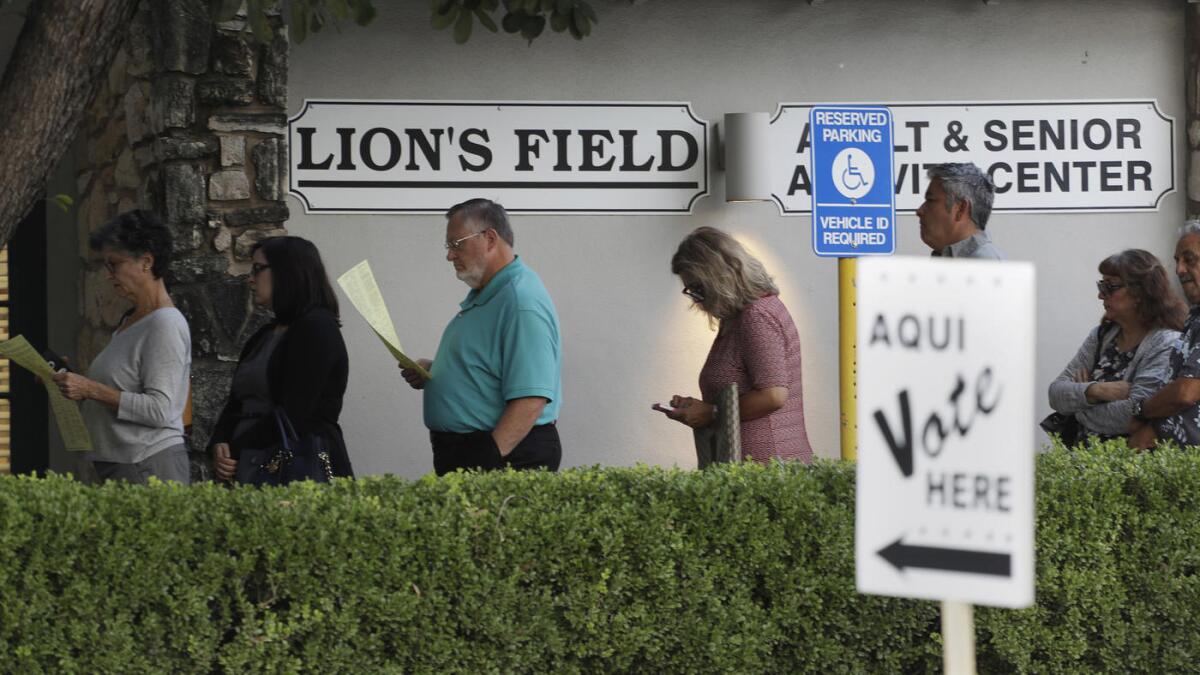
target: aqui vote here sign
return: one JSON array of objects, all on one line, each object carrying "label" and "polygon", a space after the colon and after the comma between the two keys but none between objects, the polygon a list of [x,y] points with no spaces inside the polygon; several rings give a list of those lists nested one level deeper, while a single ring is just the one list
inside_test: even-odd
[{"label": "aqui vote here sign", "polygon": [[895,249],[895,196],[892,186],[892,114],[887,108],[850,106],[832,107],[817,106],[810,111],[810,127],[812,131],[811,165],[813,198],[813,251],[820,256],[836,256],[891,255]]},{"label": "aqui vote here sign", "polygon": [[1034,270],[1032,264],[898,257],[860,260],[857,279],[858,439],[856,510],[856,579],[859,592],[1010,607],[1031,606],[1034,594],[1034,414]]}]

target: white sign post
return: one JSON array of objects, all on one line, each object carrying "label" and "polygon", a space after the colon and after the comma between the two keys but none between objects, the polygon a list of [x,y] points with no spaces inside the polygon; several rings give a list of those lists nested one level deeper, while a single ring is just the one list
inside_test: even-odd
[{"label": "white sign post", "polygon": [[688,103],[630,102],[609,103],[309,100],[289,122],[290,192],[302,201],[307,213],[441,213],[458,202],[481,196],[501,202],[510,212],[574,214],[689,214],[697,200],[708,193],[708,124],[695,116]]},{"label": "white sign post", "polygon": [[[1034,598],[1034,319],[1035,303],[1034,270],[1032,264],[916,258],[874,258],[860,260],[858,276],[858,418],[859,422],[856,512],[856,579],[859,592],[1016,608],[1032,605]],[[963,611],[948,602],[944,609]]]}]

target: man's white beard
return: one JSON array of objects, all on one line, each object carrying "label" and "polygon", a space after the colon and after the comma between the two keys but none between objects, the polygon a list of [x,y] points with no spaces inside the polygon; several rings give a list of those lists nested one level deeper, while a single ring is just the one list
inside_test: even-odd
[{"label": "man's white beard", "polygon": [[475,268],[464,267],[461,271],[456,270],[456,277],[473,289],[477,289],[481,283],[484,269],[480,266]]}]

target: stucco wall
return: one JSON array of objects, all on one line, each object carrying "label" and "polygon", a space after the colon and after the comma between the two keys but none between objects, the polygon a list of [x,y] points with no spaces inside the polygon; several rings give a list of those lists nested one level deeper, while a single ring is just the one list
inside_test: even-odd
[{"label": "stucco wall", "polygon": [[[454,46],[449,33],[430,31],[427,3],[388,3],[373,26],[322,32],[292,50],[288,109],[293,115],[307,98],[614,101],[689,100],[699,116],[716,123],[726,111],[772,111],[783,101],[933,101],[1155,98],[1164,112],[1176,118],[1177,155],[1183,158],[1184,76],[1184,3],[1174,0],[1007,0],[991,7],[975,0],[854,0],[811,5],[795,0],[752,0],[742,3],[657,0],[636,6],[603,2],[597,31],[583,42],[549,33],[529,47],[517,38],[477,31],[467,46]],[[561,420],[565,465],[651,463],[694,467],[690,432],[648,408],[675,393],[696,393],[696,378],[713,335],[703,317],[691,311],[667,265],[678,240],[699,224],[728,228],[752,248],[776,276],[803,340],[805,404],[811,442],[821,455],[838,455],[836,262],[811,254],[809,217],[781,217],[773,204],[724,204],[723,173],[713,171],[711,195],[698,203],[693,216],[519,216],[514,219],[518,253],[541,274],[559,307],[564,339],[564,397]],[[1046,414],[1045,385],[1058,373],[1101,312],[1093,287],[1098,260],[1123,247],[1143,247],[1169,261],[1184,202],[1179,192],[1164,198],[1157,214],[995,215],[988,229],[1011,258],[1035,262],[1039,277],[1036,412]],[[291,197],[290,232],[315,240],[334,276],[366,257],[371,259],[406,348],[415,356],[433,356],[440,333],[466,291],[442,256],[443,219],[436,216],[309,216]],[[359,473],[423,474],[432,468],[419,395],[405,386],[391,360],[347,302],[344,329],[351,355],[351,377],[342,424]],[[914,215],[901,216],[899,254],[924,255]]]}]

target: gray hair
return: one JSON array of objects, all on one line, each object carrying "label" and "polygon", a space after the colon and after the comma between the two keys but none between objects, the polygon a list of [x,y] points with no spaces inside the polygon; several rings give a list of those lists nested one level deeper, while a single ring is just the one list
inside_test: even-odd
[{"label": "gray hair", "polygon": [[947,198],[946,205],[949,212],[961,201],[966,201],[970,208],[971,218],[980,230],[984,230],[991,213],[995,190],[994,184],[987,174],[973,163],[942,163],[929,168],[927,174],[930,179],[940,179]]},{"label": "gray hair", "polygon": [[1200,219],[1196,218],[1191,218],[1186,220],[1179,230],[1179,239],[1192,235],[1200,235]]},{"label": "gray hair", "polygon": [[446,212],[445,217],[449,220],[460,214],[468,222],[474,221],[485,225],[481,231],[491,228],[510,246],[514,246],[514,235],[506,211],[502,205],[489,199],[475,198],[460,203],[453,206]]},{"label": "gray hair", "polygon": [[89,246],[92,251],[99,252],[106,248],[122,251],[136,257],[149,253],[153,259],[151,271],[155,279],[164,277],[171,263],[173,251],[173,239],[171,230],[152,212],[145,210],[135,210],[121,213],[88,235]]}]

